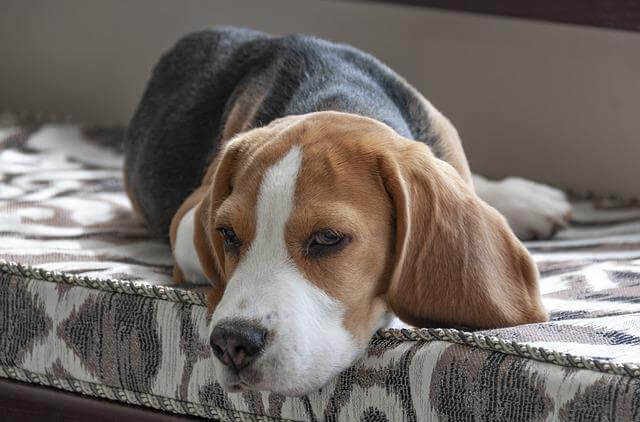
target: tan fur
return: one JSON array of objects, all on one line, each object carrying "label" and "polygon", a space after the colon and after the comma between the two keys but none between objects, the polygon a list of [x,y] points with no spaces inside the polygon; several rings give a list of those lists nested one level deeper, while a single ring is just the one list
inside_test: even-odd
[{"label": "tan fur", "polygon": [[129,198],[133,208],[134,214],[137,218],[144,222],[145,221],[137,200],[137,198],[134,194],[134,192],[131,188],[128,183],[127,170],[125,166],[123,174],[123,178],[125,191]]},{"label": "tan fur", "polygon": [[438,110],[419,94],[418,94],[428,112],[431,127],[430,130],[439,140],[439,146],[442,159],[456,169],[458,173],[466,183],[472,186],[472,175],[462,145],[460,138],[456,129],[450,121]]},{"label": "tan fur", "polygon": [[454,125],[437,109],[416,89],[403,78],[399,77],[398,82],[402,83],[406,89],[412,93],[419,101],[429,118],[430,130],[430,134],[438,139],[438,146],[442,159],[454,167],[465,182],[472,186],[472,177],[470,168],[462,146],[462,142]]},{"label": "tan fur", "polygon": [[[389,306],[404,321],[417,325],[441,324],[480,327],[495,327],[546,320],[538,292],[536,269],[528,253],[512,233],[503,217],[476,196],[471,185],[465,160],[458,160],[456,168],[434,156],[424,144],[402,138],[387,126],[372,119],[343,113],[322,112],[279,119],[266,127],[244,133],[229,141],[218,160],[212,164],[201,188],[185,202],[172,222],[172,240],[180,218],[194,203],[200,201],[200,214],[196,220],[196,246],[207,277],[219,279],[209,297],[211,310],[221,298],[224,287],[255,235],[255,208],[262,175],[295,144],[303,148],[303,159],[296,186],[295,206],[286,228],[285,239],[290,256],[307,279],[344,304],[346,311],[344,325],[360,341],[366,341]],[[311,233],[321,228],[331,228],[351,236],[351,242],[341,252],[315,260],[304,256],[304,244]],[[236,256],[225,253],[217,226],[231,225],[245,244]],[[457,133],[451,132],[447,136],[458,143]],[[452,145],[451,154],[455,157],[458,146]]]},{"label": "tan fur", "polygon": [[[325,118],[311,118],[304,123],[308,135],[305,139],[304,156],[296,187],[296,208],[288,223],[286,236],[292,257],[307,279],[344,304],[346,312],[344,326],[362,342],[368,341],[379,319],[387,310],[383,295],[385,282],[391,274],[390,247],[393,239],[393,212],[375,169],[376,162],[366,141],[369,134],[359,131],[360,117],[333,116],[334,123],[327,127]],[[322,228],[331,228],[349,236],[351,242],[339,253],[316,260],[310,260],[304,254],[302,247],[311,233]],[[328,138],[331,142],[322,142]]]},{"label": "tan fur", "polygon": [[[268,167],[268,162],[254,161],[253,156],[262,146],[271,145],[269,141],[278,133],[278,129],[286,126],[292,119],[284,118],[274,122],[267,128],[250,131],[238,138],[229,140],[218,158],[212,162],[208,169],[201,186],[184,201],[172,219],[170,230],[170,239],[173,250],[180,221],[191,208],[199,204],[195,215],[194,234],[194,245],[204,273],[211,282],[213,289],[208,296],[210,310],[214,309],[221,297],[227,280],[233,272],[241,256],[228,256],[224,251],[222,239],[216,229],[223,225],[232,226],[240,238],[244,240],[246,245],[250,245],[255,233],[255,207],[259,186],[263,173]],[[182,272],[176,263],[173,274],[176,281],[182,281]],[[274,163],[282,150],[278,149],[273,157]]]},{"label": "tan fur", "polygon": [[437,322],[441,324],[489,328],[545,321],[547,317],[539,296],[537,270],[529,254],[509,228],[505,219],[494,209],[478,198],[471,188],[449,164],[437,158],[423,145],[406,140],[400,143],[402,147],[383,158],[381,165],[386,187],[396,207],[396,227],[395,268],[387,294],[388,302],[396,314],[406,322],[419,326]]},{"label": "tan fur", "polygon": [[223,117],[224,125],[221,137],[221,142],[223,143],[240,133],[247,131],[255,115],[262,104],[277,74],[273,71],[272,74],[263,78],[255,78],[251,80],[245,85],[240,85],[231,96],[236,99],[226,116]]}]

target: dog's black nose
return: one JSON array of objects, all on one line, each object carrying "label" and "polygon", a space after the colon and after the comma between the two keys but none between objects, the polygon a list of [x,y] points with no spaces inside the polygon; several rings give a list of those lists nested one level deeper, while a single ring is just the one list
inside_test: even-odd
[{"label": "dog's black nose", "polygon": [[223,321],[214,327],[210,341],[214,354],[223,364],[236,370],[237,371],[245,367],[250,363],[257,358],[264,348],[266,342],[267,330],[255,322],[245,320],[237,319]]}]

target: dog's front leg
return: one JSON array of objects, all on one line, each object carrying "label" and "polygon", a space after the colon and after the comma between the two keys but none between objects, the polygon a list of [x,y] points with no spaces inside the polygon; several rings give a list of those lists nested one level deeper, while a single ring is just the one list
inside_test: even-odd
[{"label": "dog's front leg", "polygon": [[522,240],[548,239],[554,236],[557,231],[566,227],[571,219],[571,206],[563,192],[555,188],[520,178],[510,177],[497,181],[491,181],[479,175],[473,174],[473,181],[476,192],[478,196],[505,216],[515,234]]}]

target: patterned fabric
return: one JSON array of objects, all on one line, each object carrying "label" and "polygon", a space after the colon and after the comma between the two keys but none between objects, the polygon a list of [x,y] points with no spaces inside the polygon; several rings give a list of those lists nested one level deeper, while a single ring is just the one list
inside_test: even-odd
[{"label": "patterned fabric", "polygon": [[123,190],[121,174],[120,129],[89,129],[67,124],[25,124],[0,115],[0,207],[0,276],[0,376],[179,413],[228,420],[336,420],[352,421],[493,420],[509,421],[550,420],[640,420],[640,208],[608,201],[576,203],[573,225],[554,240],[527,243],[541,270],[544,301],[552,317],[552,322],[470,333],[452,329],[390,330],[376,334],[365,356],[323,389],[304,397],[285,397],[270,393],[225,394],[217,383],[207,335],[205,302],[201,292],[186,285],[170,286],[171,255],[165,239],[153,238],[134,217]]}]

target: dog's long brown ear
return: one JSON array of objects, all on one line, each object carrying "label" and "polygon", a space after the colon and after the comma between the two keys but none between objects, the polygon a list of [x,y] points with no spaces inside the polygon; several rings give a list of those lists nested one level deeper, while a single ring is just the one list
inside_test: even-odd
[{"label": "dog's long brown ear", "polygon": [[450,165],[434,156],[425,144],[401,139],[398,149],[382,156],[379,163],[382,180],[395,208],[396,237],[393,275],[387,291],[387,301],[393,311],[405,322],[419,326],[437,324],[489,328],[545,321],[547,316],[540,299],[537,270],[528,252],[512,232],[503,216],[480,199],[473,190]]},{"label": "dog's long brown ear", "polygon": [[216,235],[215,219],[218,208],[232,192],[232,179],[237,164],[238,156],[242,150],[238,143],[229,146],[222,151],[219,158],[213,163],[203,180],[203,187],[205,191],[196,216],[195,241],[200,261],[206,276],[211,280],[217,280],[224,284],[225,253],[222,243]]},{"label": "dog's long brown ear", "polygon": [[[225,286],[224,273],[224,262],[220,262],[220,259],[224,259],[224,255],[220,255],[216,253],[214,240],[212,238],[215,228],[213,227],[215,214],[219,205],[224,199],[224,191],[218,195],[213,185],[215,174],[225,160],[220,160],[219,162],[215,162],[211,172],[211,180],[206,180],[209,176],[209,171],[205,179],[205,183],[209,182],[208,188],[203,185],[203,193],[201,202],[195,216],[194,233],[194,242],[199,261],[205,274],[211,283],[212,287],[208,293],[208,304],[209,312],[212,313],[223,295]],[[231,170],[228,170],[228,177],[227,172],[219,174],[222,178],[230,177]],[[231,162],[224,165],[230,166]],[[217,201],[212,197],[216,196]]]},{"label": "dog's long brown ear", "polygon": [[[181,220],[188,211],[196,207],[194,222],[194,242],[199,261],[204,273],[214,286],[221,284],[224,265],[224,254],[216,253],[217,246],[211,235],[215,232],[214,222],[217,210],[220,205],[231,193],[231,181],[238,153],[241,149],[235,145],[225,149],[220,155],[210,166],[202,181],[201,185],[185,199],[172,219],[170,231],[170,239],[173,248],[176,242],[177,230]],[[182,281],[182,273],[176,264],[174,268],[174,279]]]}]

